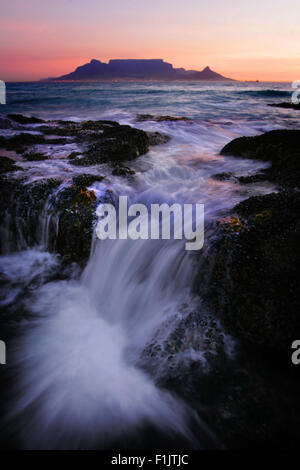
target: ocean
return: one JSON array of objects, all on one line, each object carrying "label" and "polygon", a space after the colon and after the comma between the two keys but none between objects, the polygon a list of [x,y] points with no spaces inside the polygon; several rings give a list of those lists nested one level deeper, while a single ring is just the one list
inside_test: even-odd
[{"label": "ocean", "polygon": [[[14,323],[13,313],[8,322],[14,324],[15,333],[8,358],[14,383],[6,408],[5,424],[21,448],[61,448],[65,449],[127,447],[143,447],[160,443],[179,448],[223,448],[227,429],[217,429],[215,415],[227,412],[219,395],[210,391],[207,378],[219,368],[232,368],[239,349],[239,342],[225,331],[219,320],[203,306],[201,298],[192,291],[197,269],[197,255],[184,251],[182,240],[94,240],[88,263],[82,271],[75,265],[62,273],[58,256],[47,249],[49,215],[41,214],[40,240],[33,246],[21,246],[15,251],[4,238],[0,266],[3,278],[1,309],[27,312]],[[102,174],[105,179],[90,186],[99,196],[109,189],[116,195],[127,195],[131,203],[204,203],[206,224],[205,247],[210,245],[210,224],[239,202],[253,195],[267,194],[277,189],[271,182],[260,182],[245,186],[232,179],[221,181],[212,177],[216,174],[233,172],[237,176],[250,175],[269,165],[265,162],[220,156],[221,147],[238,136],[252,136],[275,129],[296,128],[300,123],[295,110],[271,107],[267,104],[289,101],[293,90],[289,83],[180,83],[141,82],[137,83],[41,83],[8,83],[7,88],[7,105],[0,108],[1,114],[16,113],[51,120],[112,120],[148,131],[157,131],[172,137],[168,143],[152,147],[148,153],[129,163],[135,174],[133,180],[112,175],[106,164],[84,168],[71,165],[65,154],[66,148],[50,145],[47,151],[53,158],[39,162],[15,160],[23,167],[22,177],[31,182],[51,177],[63,179],[63,185],[69,185],[73,176],[82,173]],[[150,117],[141,120],[140,115],[184,117],[189,120],[156,120]],[[0,128],[0,135],[6,136],[19,132]],[[71,143],[68,152],[77,150]],[[211,393],[210,400],[203,398]]]}]

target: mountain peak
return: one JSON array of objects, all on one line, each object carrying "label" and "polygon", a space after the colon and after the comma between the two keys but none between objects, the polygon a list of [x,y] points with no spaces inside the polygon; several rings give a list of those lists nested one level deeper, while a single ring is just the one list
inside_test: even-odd
[{"label": "mountain peak", "polygon": [[56,80],[116,80],[120,79],[133,80],[230,80],[215,72],[207,65],[202,71],[190,70],[186,70],[183,68],[174,68],[172,64],[166,62],[162,59],[112,59],[107,63],[96,59],[92,59],[89,63],[79,66],[75,71],[61,77],[56,78]]}]

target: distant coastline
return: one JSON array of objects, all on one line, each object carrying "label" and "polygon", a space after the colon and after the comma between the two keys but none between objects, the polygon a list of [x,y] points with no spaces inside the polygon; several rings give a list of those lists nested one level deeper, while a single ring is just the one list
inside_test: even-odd
[{"label": "distant coastline", "polygon": [[124,59],[111,60],[107,63],[102,62],[93,58],[89,63],[83,65],[78,67],[71,73],[58,77],[51,77],[40,80],[44,82],[53,81],[147,81],[151,80],[155,81],[159,80],[172,81],[234,81],[234,79],[225,77],[218,73],[212,70],[207,66],[202,71],[192,70],[187,70],[183,68],[174,68],[172,64],[166,62],[162,59],[132,59],[122,60]]}]

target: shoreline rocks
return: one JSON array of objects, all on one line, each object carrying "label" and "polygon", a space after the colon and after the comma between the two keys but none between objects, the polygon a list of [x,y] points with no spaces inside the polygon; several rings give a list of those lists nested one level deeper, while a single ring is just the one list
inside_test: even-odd
[{"label": "shoreline rocks", "polygon": [[272,164],[270,168],[260,171],[260,175],[265,174],[265,179],[279,184],[284,187],[299,187],[300,181],[300,130],[275,130],[253,137],[242,137],[235,139],[223,147],[220,153],[225,156],[231,156],[269,161]]},{"label": "shoreline rocks", "polygon": [[[99,174],[77,173],[72,177],[72,183],[62,185],[63,179],[44,178],[34,182],[27,182],[27,170],[17,166],[15,160],[0,155],[1,190],[2,206],[0,213],[2,252],[25,249],[46,242],[46,249],[60,254],[66,264],[75,262],[83,266],[90,254],[92,240],[96,206],[100,201],[113,203],[113,193],[108,189],[99,199],[93,190],[88,189],[93,183],[100,182],[105,178]],[[39,162],[53,158],[49,152],[49,145],[63,145],[75,143],[79,150],[66,153],[66,159],[73,166],[87,166],[108,163],[113,176],[132,178],[135,172],[123,163],[148,152],[150,146],[166,143],[170,138],[157,132],[148,133],[138,129],[112,121],[45,121],[41,119],[14,114],[0,120],[0,127],[19,131],[15,135],[0,136],[0,147],[21,155],[24,162]],[[22,177],[15,178],[8,173],[22,170]]]},{"label": "shoreline rocks", "polygon": [[197,289],[202,296],[203,285],[206,285],[204,296],[206,301],[229,328],[233,332],[239,337],[253,343],[276,349],[286,349],[300,333],[300,288],[299,284],[300,248],[300,193],[296,191],[285,191],[262,196],[251,197],[234,207],[230,216],[220,220],[216,228],[217,238],[210,248],[202,270],[206,274],[210,263],[210,272],[209,281],[202,278],[200,273],[197,282]]},{"label": "shoreline rocks", "polygon": [[[169,136],[156,132],[148,132],[126,125],[122,125],[114,121],[86,121],[80,122],[59,120],[55,121],[46,121],[33,117],[28,117],[20,115],[10,115],[5,119],[0,119],[0,128],[16,130],[16,124],[19,133],[12,136],[0,136],[0,148],[22,154],[28,161],[36,161],[51,158],[51,156],[43,157],[43,148],[55,145],[77,144],[79,151],[72,151],[68,157],[72,165],[81,166],[87,166],[105,163],[117,163],[132,160],[148,152],[151,146],[164,144],[170,140]],[[30,127],[30,124],[35,124],[35,127]],[[35,146],[39,146],[38,151]]]},{"label": "shoreline rocks", "polygon": [[[281,130],[266,133],[259,136],[234,139],[222,149],[221,154],[245,158],[258,159],[271,162],[271,167],[252,176],[236,178],[242,183],[251,183],[256,181],[269,180],[280,185],[280,192],[260,196],[250,197],[234,207],[215,225],[210,247],[200,257],[199,273],[195,283],[195,289],[215,312],[234,335],[247,342],[270,349],[283,351],[290,347],[293,340],[300,336],[300,289],[298,280],[300,276],[300,194],[299,190],[300,164],[300,130]],[[217,175],[219,180],[233,178],[232,174]]]}]

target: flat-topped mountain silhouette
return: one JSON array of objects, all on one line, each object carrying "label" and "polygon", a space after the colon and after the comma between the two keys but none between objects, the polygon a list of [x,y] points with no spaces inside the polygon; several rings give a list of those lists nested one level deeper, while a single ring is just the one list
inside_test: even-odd
[{"label": "flat-topped mountain silhouette", "polygon": [[132,80],[204,80],[227,81],[232,79],[224,77],[216,72],[212,71],[209,67],[205,67],[202,71],[190,70],[186,70],[183,68],[174,68],[172,64],[166,62],[162,59],[127,59],[111,60],[107,63],[102,62],[93,58],[89,63],[77,67],[75,71],[60,77],[48,79],[49,80],[72,80],[76,81],[97,80],[123,80],[127,79]]}]

